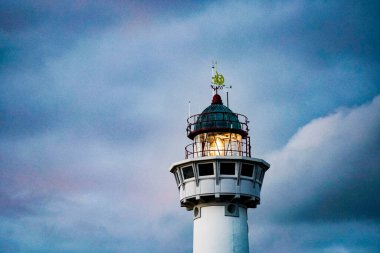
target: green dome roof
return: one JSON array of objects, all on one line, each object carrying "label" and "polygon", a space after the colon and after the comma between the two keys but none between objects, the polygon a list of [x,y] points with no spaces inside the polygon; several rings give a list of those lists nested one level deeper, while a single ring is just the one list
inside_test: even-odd
[{"label": "green dome roof", "polygon": [[191,130],[188,135],[191,139],[197,135],[201,133],[212,132],[223,132],[240,133],[244,138],[247,134],[247,132],[243,130],[237,114],[236,114],[227,107],[223,105],[222,101],[219,95],[217,94],[213,96],[212,104],[205,109],[201,114],[197,115],[195,122],[191,128]]},{"label": "green dome roof", "polygon": [[241,129],[240,123],[236,114],[235,114],[227,107],[222,104],[212,104],[206,108],[199,116],[195,125],[194,130],[199,130],[205,128],[224,128]]}]

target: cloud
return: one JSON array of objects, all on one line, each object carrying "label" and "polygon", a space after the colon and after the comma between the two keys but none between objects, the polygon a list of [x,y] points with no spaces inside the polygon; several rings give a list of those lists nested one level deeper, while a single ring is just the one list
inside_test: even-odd
[{"label": "cloud", "polygon": [[380,132],[380,118],[378,112],[380,108],[380,97],[376,96],[372,102],[352,109],[343,108],[328,116],[316,119],[300,129],[289,141],[285,147],[279,151],[268,155],[267,159],[271,162],[272,166],[267,175],[262,197],[265,204],[265,210],[271,210],[275,217],[285,222],[301,222],[334,221],[338,222],[348,220],[372,220],[379,221],[380,205],[378,197],[380,193],[378,186],[380,179],[378,171],[380,162]]},{"label": "cloud", "polygon": [[249,221],[250,225],[250,246],[258,252],[376,252],[379,246],[378,241],[380,237],[377,229],[380,219],[380,203],[378,197],[380,193],[378,186],[380,182],[379,170],[380,138],[379,132],[380,126],[380,96],[376,96],[372,101],[353,108],[340,108],[330,115],[315,119],[299,129],[283,148],[263,157],[272,164],[265,177],[261,198],[261,205],[250,213]]}]

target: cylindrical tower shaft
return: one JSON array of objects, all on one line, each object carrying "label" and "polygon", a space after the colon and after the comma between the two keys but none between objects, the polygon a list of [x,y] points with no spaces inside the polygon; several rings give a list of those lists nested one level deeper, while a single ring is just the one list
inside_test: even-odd
[{"label": "cylindrical tower shaft", "polygon": [[247,208],[233,204],[222,204],[216,205],[208,204],[206,205],[199,205],[194,208],[194,214],[198,215],[194,217],[193,250],[194,253],[249,253],[248,235],[247,212]]}]

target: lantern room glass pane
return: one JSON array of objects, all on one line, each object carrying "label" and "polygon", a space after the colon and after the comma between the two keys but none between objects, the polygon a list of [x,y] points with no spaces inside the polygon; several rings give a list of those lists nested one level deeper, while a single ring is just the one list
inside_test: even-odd
[{"label": "lantern room glass pane", "polygon": [[211,156],[242,156],[242,137],[240,134],[224,132],[212,132],[210,133],[203,133],[196,136],[194,140],[194,157]]}]

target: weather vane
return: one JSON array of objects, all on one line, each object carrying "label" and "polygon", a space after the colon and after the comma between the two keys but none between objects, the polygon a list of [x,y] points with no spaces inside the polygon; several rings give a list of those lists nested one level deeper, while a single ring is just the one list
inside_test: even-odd
[{"label": "weather vane", "polygon": [[213,90],[217,93],[218,90],[222,90],[225,85],[224,84],[224,79],[223,75],[219,74],[217,70],[217,63],[215,60],[212,65],[212,75],[211,86]]}]

